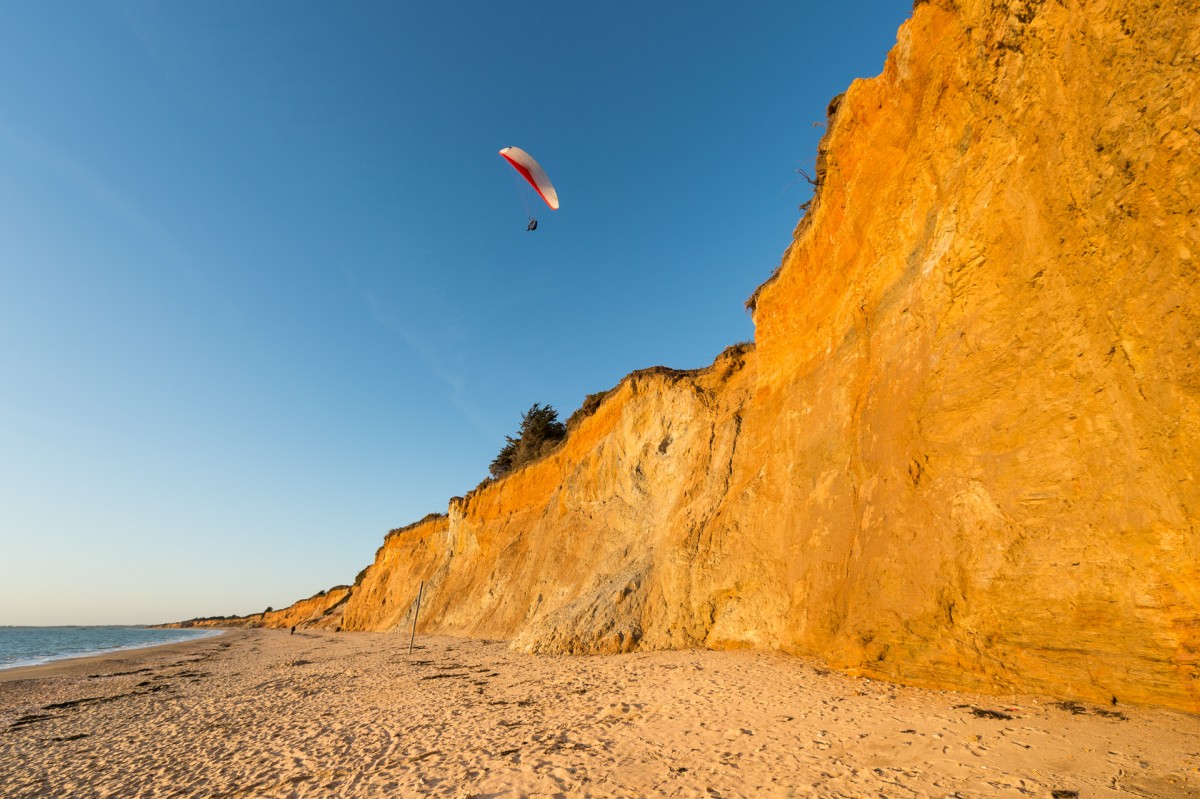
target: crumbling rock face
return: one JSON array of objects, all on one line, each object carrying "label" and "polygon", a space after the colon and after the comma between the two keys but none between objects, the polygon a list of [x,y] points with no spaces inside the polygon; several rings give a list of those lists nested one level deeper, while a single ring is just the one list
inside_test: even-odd
[{"label": "crumbling rock face", "polygon": [[880,77],[855,82],[830,108],[830,128],[820,147],[819,190],[777,272],[752,298],[758,345],[731,350],[699,373],[650,370],[627,377],[551,456],[451,503],[449,514],[390,537],[343,609],[347,629],[387,629],[408,623],[419,583],[426,582],[419,630],[505,638],[530,651],[584,653],[650,648],[752,646],[817,655],[845,670],[919,684],[1161,704],[1200,712],[1200,213],[1200,3],[1138,0],[946,0],[918,3]]},{"label": "crumbling rock face", "polygon": [[[588,417],[576,425],[563,446],[542,460],[451,503],[449,518],[422,525],[388,539],[346,609],[346,629],[387,629],[411,621],[410,610],[422,579],[426,584],[418,629],[486,637],[517,638],[517,644],[528,650],[577,653],[628,651],[635,648],[700,645],[706,641],[710,622],[709,597],[700,595],[692,607],[692,556],[704,527],[725,495],[741,426],[740,409],[749,398],[753,373],[747,348],[732,348],[709,368],[695,373],[655,368],[630,375]],[[359,601],[359,596],[388,595],[387,601]]]},{"label": "crumbling rock face", "polygon": [[447,515],[431,515],[419,523],[390,532],[377,552],[375,560],[364,572],[345,608],[342,621],[343,627],[349,630],[388,630],[404,624],[411,624],[414,604],[423,582],[429,582],[436,570],[444,564],[447,554],[445,546],[449,525]]},{"label": "crumbling rock face", "polygon": [[[791,516],[786,538],[802,555],[777,548],[772,556],[792,571],[793,603],[777,628],[779,646],[822,654],[844,668],[917,682],[1004,690],[1027,689],[1200,708],[1200,583],[1197,488],[1200,345],[1197,200],[1200,133],[1200,12],[1196,3],[963,2],[920,5],[878,79],[856,82],[840,103],[825,142],[826,174],[810,221],[790,249],[779,273],[756,297],[759,384],[747,431],[771,428],[789,443],[786,451],[750,455],[738,474],[758,468]],[[768,503],[744,502],[735,516],[760,534],[777,512]]]}]

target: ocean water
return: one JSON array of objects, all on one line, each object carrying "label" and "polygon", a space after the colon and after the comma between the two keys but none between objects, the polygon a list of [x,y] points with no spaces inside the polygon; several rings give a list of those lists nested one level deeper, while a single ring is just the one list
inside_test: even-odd
[{"label": "ocean water", "polygon": [[0,627],[0,669],[35,665],[68,658],[99,654],[191,640],[219,635],[221,631],[186,629],[153,629],[142,627],[99,626],[66,627]]}]

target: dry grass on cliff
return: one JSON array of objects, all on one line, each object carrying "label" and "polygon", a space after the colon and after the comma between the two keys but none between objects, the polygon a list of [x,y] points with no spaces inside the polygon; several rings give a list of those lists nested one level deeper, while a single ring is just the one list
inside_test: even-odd
[{"label": "dry grass on cliff", "polygon": [[415,522],[390,530],[385,537],[385,542],[417,528],[418,527],[432,521],[446,518],[447,514],[443,512],[431,512]]}]

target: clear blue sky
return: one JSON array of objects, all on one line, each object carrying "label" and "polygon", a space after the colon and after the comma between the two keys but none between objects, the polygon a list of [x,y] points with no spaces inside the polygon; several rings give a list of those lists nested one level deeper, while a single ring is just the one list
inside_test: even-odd
[{"label": "clear blue sky", "polygon": [[[796,169],[812,169],[826,103],[856,78],[878,74],[910,1],[706,3],[98,2],[0,0],[0,483],[0,624],[145,623],[279,607],[355,577],[391,529],[445,508],[449,497],[469,492],[532,402],[551,403],[565,419],[585,398],[639,367],[702,367],[727,345],[754,337],[742,302],[777,266],[809,191]],[[562,210],[540,209],[541,228],[528,234],[520,193],[498,149],[517,144],[538,158],[558,188]]]}]

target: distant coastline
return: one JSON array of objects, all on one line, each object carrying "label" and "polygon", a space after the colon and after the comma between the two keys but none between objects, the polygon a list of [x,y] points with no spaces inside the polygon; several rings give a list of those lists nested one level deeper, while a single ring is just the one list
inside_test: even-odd
[{"label": "distant coastline", "polygon": [[67,625],[38,627],[5,625],[0,627],[0,671],[42,665],[70,659],[91,657],[199,640],[223,634],[219,629],[161,629],[137,625]]}]

